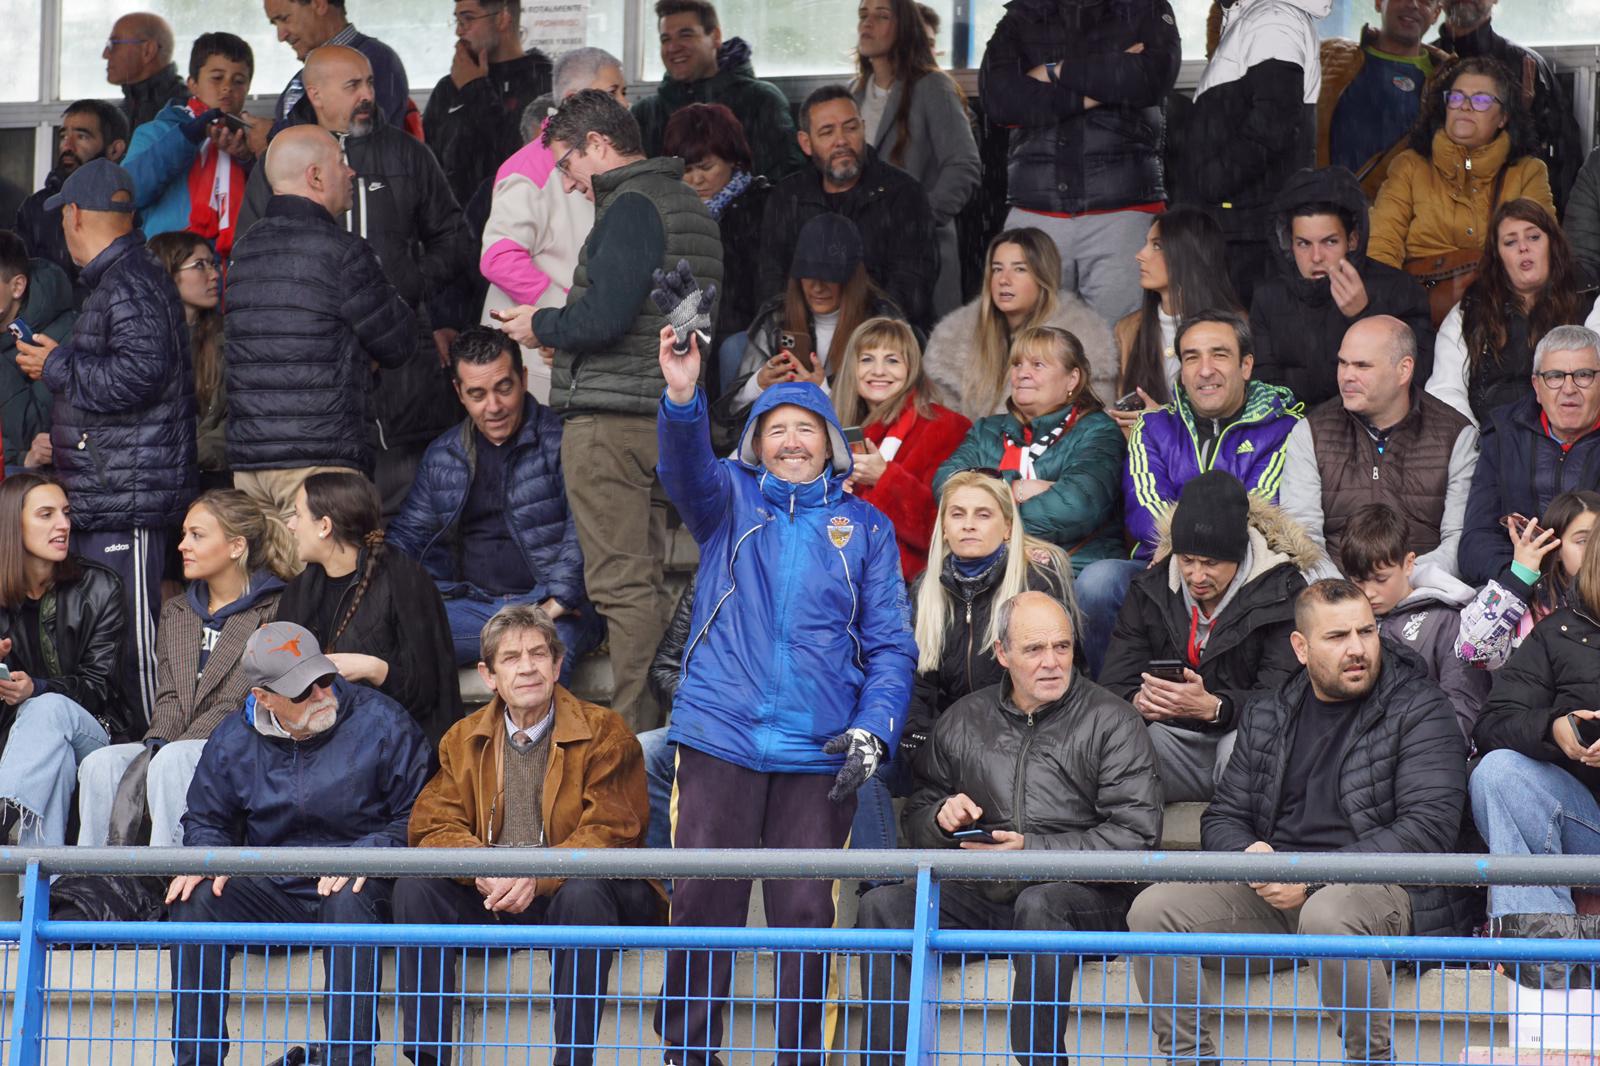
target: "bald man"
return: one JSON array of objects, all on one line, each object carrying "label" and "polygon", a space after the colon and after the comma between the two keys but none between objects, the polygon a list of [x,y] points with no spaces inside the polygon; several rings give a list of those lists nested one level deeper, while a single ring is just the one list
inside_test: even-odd
[{"label": "bald man", "polygon": [[1295,427],[1287,439],[1278,504],[1304,527],[1334,561],[1340,557],[1345,527],[1363,504],[1386,503],[1404,515],[1409,531],[1407,550],[1418,554],[1417,565],[1432,565],[1458,577],[1457,552],[1478,451],[1478,434],[1466,417],[1424,390],[1416,379],[1417,341],[1412,329],[1398,318],[1382,315],[1360,319],[1346,330],[1336,359],[1339,396],[1320,405]]},{"label": "bald man", "polygon": [[[1073,671],[1075,626],[1063,604],[1043,592],[1024,592],[999,604],[993,655],[1006,672],[1005,682],[967,695],[941,715],[913,765],[915,784],[903,817],[910,847],[994,852],[1018,850],[1149,850],[1160,842],[1163,800],[1155,753],[1142,719],[1130,704]],[[1121,931],[1134,893],[1129,885],[1062,882],[1006,885],[947,881],[940,891],[940,926],[961,929]],[[1070,1000],[1076,960],[1070,956],[1031,957],[1015,956],[1010,1029],[1011,1050],[1019,1062],[1067,1061],[1062,1038],[1072,1012]],[[904,1006],[911,981],[910,959],[903,956],[861,957],[862,998],[870,1002],[865,1032],[867,1056],[902,1057],[907,1020]],[[874,888],[859,902],[857,928],[912,928],[917,915],[915,883]]]},{"label": "bald man", "polygon": [[130,129],[149,121],[176,97],[187,98],[186,86],[173,60],[175,46],[173,32],[169,24],[158,15],[147,12],[125,14],[115,22],[102,54],[107,66],[107,82],[123,89],[123,108],[129,119]]},{"label": "bald man", "polygon": [[236,241],[227,281],[225,374],[229,400],[227,454],[236,487],[285,520],[293,511],[295,495],[306,477],[325,470],[372,472],[375,461],[366,418],[375,365],[381,378],[415,358],[418,331],[413,313],[387,278],[371,246],[338,221],[351,210],[354,175],[333,135],[315,125],[285,129],[272,142],[256,176],[271,183],[262,218]]},{"label": "bald man", "polygon": [[[419,139],[423,136],[420,114],[410,99],[408,79],[403,63],[393,49],[377,39],[360,33],[348,19],[344,0],[263,0],[264,11],[279,41],[291,46],[303,64],[315,50],[329,45],[350,47],[365,55],[373,69],[376,100],[388,120]],[[278,129],[291,122],[306,95],[304,71],[296,73],[280,95],[275,106],[274,118]]]},{"label": "bald man", "polygon": [[[439,298],[461,277],[475,269],[477,249],[437,160],[422,143],[390,124],[377,99],[372,65],[361,51],[331,44],[308,53],[304,73],[305,99],[288,130],[314,124],[338,140],[356,177],[351,207],[338,216],[338,224],[369,241],[390,281],[417,314],[417,354],[406,366],[380,376],[369,431],[376,454],[375,477],[388,515],[399,512],[423,452],[435,436],[460,420],[460,411],[446,371],[449,340],[465,323],[465,310]],[[243,235],[262,217],[272,192],[264,167],[251,174],[237,225]]]}]

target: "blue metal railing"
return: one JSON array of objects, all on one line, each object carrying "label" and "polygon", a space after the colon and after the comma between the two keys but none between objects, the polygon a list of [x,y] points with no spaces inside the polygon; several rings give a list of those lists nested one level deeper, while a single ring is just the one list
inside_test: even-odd
[{"label": "blue metal railing", "polygon": [[[0,854],[0,872],[25,860],[23,920],[0,924],[0,972],[8,983],[9,1064],[167,1062],[173,1051],[170,956],[182,950],[234,950],[244,980],[234,980],[232,1062],[267,1062],[295,1044],[323,1047],[324,1061],[414,1062],[404,1022],[422,1003],[399,986],[399,961],[407,949],[445,948],[461,954],[462,991],[430,1008],[450,1017],[455,1033],[434,1047],[464,1064],[587,1060],[583,1043],[553,1021],[564,1002],[593,1001],[609,1009],[595,1044],[598,1062],[661,1062],[657,1017],[668,956],[693,951],[725,960],[734,972],[722,1036],[691,1032],[689,1055],[729,1062],[821,1062],[829,1052],[879,1062],[1004,1062],[1044,1024],[1058,1027],[1062,1060],[1100,1064],[1170,1062],[1163,1036],[1186,1018],[1200,1019],[1228,1061],[1318,1063],[1347,1061],[1346,1031],[1389,1033],[1396,1061],[1435,1066],[1456,1062],[1593,1064],[1600,1037],[1591,967],[1600,966],[1600,943],[1456,938],[982,931],[940,928],[940,879],[1016,876],[1006,864],[902,851],[871,865],[888,875],[916,874],[914,924],[905,930],[528,926],[102,923],[50,919],[48,871],[58,866],[168,872],[205,866],[218,872],[349,872],[372,855],[297,853],[276,864],[269,852],[184,853],[171,849],[61,853]],[[325,990],[306,949],[381,948],[373,1030],[330,1034],[321,1011],[344,993]],[[669,853],[662,868],[729,876],[770,866],[781,876],[820,876],[841,863],[831,854]],[[551,991],[547,952],[605,954],[625,952],[609,987]],[[1191,958],[1204,960],[1216,993],[1204,1003],[1144,994],[1140,984]],[[782,968],[821,958],[832,962],[826,989],[816,997],[782,1000],[775,989]],[[1117,880],[1129,875],[1114,864],[1057,856],[1030,868],[1043,879]],[[1321,876],[1340,867],[1333,857],[1300,856],[1252,866],[1250,879]],[[477,863],[573,874],[583,857],[477,854]],[[1477,856],[1435,865],[1428,880],[1442,883],[1495,880]],[[1239,856],[1196,856],[1154,865],[1187,880],[1203,868],[1220,880]],[[1062,994],[1049,1001],[1014,999],[1022,969],[1033,979],[1061,977]],[[1569,861],[1541,864],[1551,881],[1582,883],[1597,871]],[[821,1018],[815,1034],[774,1028],[787,1007]],[[446,873],[451,857],[410,852],[414,875]],[[1352,880],[1380,881],[1384,862],[1341,871]],[[202,1062],[221,1045],[197,1035],[187,1047]],[[1375,1008],[1366,998],[1367,978],[1375,973],[1388,1002]],[[872,978],[904,966],[889,995]],[[1507,878],[1526,883],[1535,868],[1511,864]],[[1572,967],[1572,989],[1544,989]],[[1395,856],[1392,881],[1417,875]],[[395,852],[384,857],[391,876],[407,863]],[[1337,993],[1318,995],[1318,965]],[[635,853],[640,865],[660,865],[664,856]],[[688,988],[677,1003],[703,995]]]}]

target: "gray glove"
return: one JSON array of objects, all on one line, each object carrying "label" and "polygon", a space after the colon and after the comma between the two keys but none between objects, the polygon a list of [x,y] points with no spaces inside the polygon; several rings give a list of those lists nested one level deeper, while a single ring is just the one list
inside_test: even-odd
[{"label": "gray glove", "polygon": [[852,728],[828,741],[822,749],[824,754],[845,756],[845,762],[839,771],[829,795],[831,801],[840,804],[852,795],[874,774],[885,754],[885,747],[882,741],[865,729]]},{"label": "gray glove", "polygon": [[717,293],[715,284],[708,285],[704,291],[700,289],[687,261],[680,258],[675,269],[669,273],[658,269],[653,274],[654,288],[651,294],[652,300],[671,326],[675,334],[674,352],[681,357],[689,352],[691,335],[698,338],[701,354],[706,355],[710,344],[711,313]]}]

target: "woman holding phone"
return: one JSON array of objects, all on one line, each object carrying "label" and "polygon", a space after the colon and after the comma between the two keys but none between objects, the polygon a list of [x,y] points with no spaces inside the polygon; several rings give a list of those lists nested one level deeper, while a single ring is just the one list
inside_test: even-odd
[{"label": "woman holding phone", "polygon": [[847,435],[858,428],[862,439],[853,443],[854,469],[844,488],[874,505],[894,522],[904,579],[910,581],[924,570],[936,511],[932,483],[937,468],[956,448],[972,426],[968,419],[934,402],[922,371],[921,349],[910,326],[893,318],[870,318],[849,337],[833,395],[835,409]]},{"label": "woman holding phone", "polygon": [[714,423],[732,442],[755,401],[768,386],[785,381],[808,380],[829,391],[854,331],[868,318],[904,319],[904,314],[870,279],[864,266],[861,238],[853,222],[836,213],[814,216],[800,231],[784,293],[765,302],[748,328],[749,343],[734,382],[712,410]]},{"label": "woman holding phone", "polygon": [[1516,514],[1503,518],[1513,550],[1513,561],[1477,593],[1477,597],[1463,608],[1456,650],[1458,658],[1491,671],[1501,668],[1540,621],[1569,603],[1572,587],[1584,559],[1590,535],[1600,515],[1600,493],[1583,490],[1563,493],[1554,498],[1537,521]]},{"label": "woman holding phone", "polygon": [[20,819],[20,846],[59,846],[63,843],[79,764],[92,753],[130,733],[131,722],[116,681],[126,622],[121,582],[112,571],[68,553],[72,521],[67,498],[58,481],[28,472],[0,482],[0,656],[6,668],[0,675],[0,722],[8,731],[0,759],[0,811]]}]

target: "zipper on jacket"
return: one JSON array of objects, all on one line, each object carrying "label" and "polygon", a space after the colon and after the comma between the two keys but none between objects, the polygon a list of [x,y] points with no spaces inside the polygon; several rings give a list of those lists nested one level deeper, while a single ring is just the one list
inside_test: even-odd
[{"label": "zipper on jacket", "polygon": [[[851,595],[852,607],[846,630],[852,641],[855,651],[854,659],[857,668],[865,672],[865,665],[860,642],[854,631],[854,626],[859,606],[859,602],[849,568],[849,564],[842,549],[835,549],[840,559],[846,583]],[[892,729],[893,717],[889,721]]]},{"label": "zipper on jacket", "polygon": [[966,598],[965,611],[965,619],[967,630],[967,644],[965,657],[967,689],[969,693],[974,690],[973,655],[975,648],[975,641],[972,626],[972,599],[970,595]]},{"label": "zipper on jacket", "polygon": [[694,649],[709,629],[721,607],[736,590],[737,584],[734,575],[734,568],[739,550],[744,542],[754,533],[761,529],[761,524],[747,530],[735,543],[731,552],[728,567],[730,586],[718,600],[703,626],[686,647],[680,666],[680,677],[686,677],[690,657]]},{"label": "zipper on jacket", "polygon": [[1020,834],[1026,834],[1025,824],[1025,770],[1027,758],[1036,734],[1034,727],[1035,721],[1033,712],[1027,712],[1026,717],[1027,730],[1018,754],[1013,787],[1014,809],[1013,815],[1014,831]]}]

